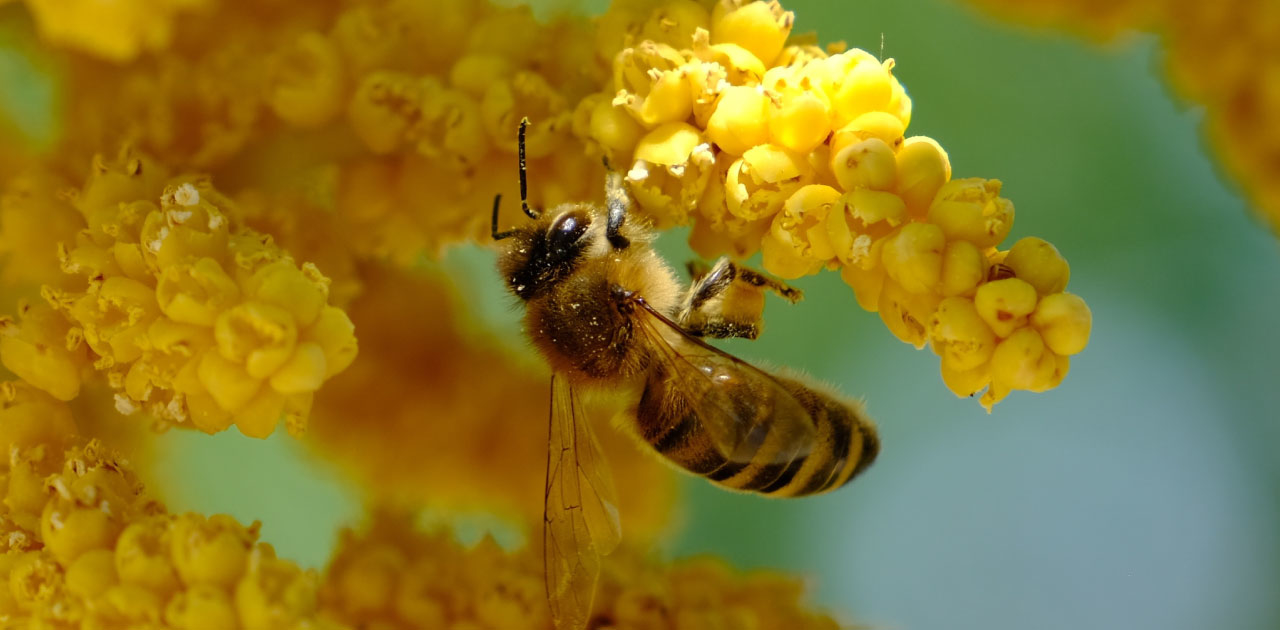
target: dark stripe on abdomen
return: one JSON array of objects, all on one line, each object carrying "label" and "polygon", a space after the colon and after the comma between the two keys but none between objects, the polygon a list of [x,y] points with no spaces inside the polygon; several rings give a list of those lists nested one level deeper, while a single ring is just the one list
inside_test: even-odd
[{"label": "dark stripe on abdomen", "polygon": [[779,476],[770,483],[759,490],[762,493],[768,494],[780,490],[791,483],[797,473],[801,468],[804,462],[808,459],[808,455],[801,455],[797,454],[785,468]]},{"label": "dark stripe on abdomen", "polygon": [[805,486],[797,491],[795,495],[806,495],[824,491],[833,483],[845,466],[848,457],[850,453],[853,427],[848,421],[847,414],[843,413],[844,409],[840,409],[838,419],[829,408],[828,413],[822,415],[820,421],[824,422],[830,427],[831,441],[831,450],[826,468],[815,471]]},{"label": "dark stripe on abdomen", "polygon": [[682,446],[689,440],[690,434],[697,426],[696,417],[689,412],[674,426],[663,434],[655,441],[651,442],[652,446],[663,455]]}]

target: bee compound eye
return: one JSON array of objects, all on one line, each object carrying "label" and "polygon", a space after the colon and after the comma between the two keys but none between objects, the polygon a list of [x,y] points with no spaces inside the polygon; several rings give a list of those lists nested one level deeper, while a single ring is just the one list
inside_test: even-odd
[{"label": "bee compound eye", "polygon": [[590,223],[590,219],[581,213],[575,212],[568,212],[555,219],[548,231],[548,241],[553,250],[562,251],[569,248],[579,241],[586,233]]}]

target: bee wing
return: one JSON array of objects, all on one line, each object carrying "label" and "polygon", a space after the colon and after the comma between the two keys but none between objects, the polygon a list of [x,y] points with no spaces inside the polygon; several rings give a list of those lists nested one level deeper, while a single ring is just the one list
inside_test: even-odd
[{"label": "bee wing", "polygon": [[544,559],[547,596],[554,625],[561,630],[585,628],[590,614],[600,567],[600,557],[609,553],[618,545],[621,533],[614,488],[598,443],[572,386],[564,376],[553,375],[544,510]]},{"label": "bee wing", "polygon": [[[643,300],[639,300],[639,327],[657,349],[661,368],[670,373],[663,386],[679,391],[678,399],[688,401],[688,412],[695,417],[726,461],[735,464],[785,464],[807,455],[815,439],[816,429],[810,415],[791,392],[774,376],[687,333],[676,323]],[[767,439],[767,452],[761,453]]]}]

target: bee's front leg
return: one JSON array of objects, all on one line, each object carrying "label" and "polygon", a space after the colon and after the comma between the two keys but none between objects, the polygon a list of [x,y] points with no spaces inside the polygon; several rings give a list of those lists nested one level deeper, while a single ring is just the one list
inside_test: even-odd
[{"label": "bee's front leg", "polygon": [[756,339],[763,325],[764,292],[769,289],[793,304],[803,298],[801,291],[762,273],[734,263],[727,258],[720,258],[709,270],[692,261],[688,268],[694,279],[677,313],[676,322],[690,335],[720,338],[734,337]]}]

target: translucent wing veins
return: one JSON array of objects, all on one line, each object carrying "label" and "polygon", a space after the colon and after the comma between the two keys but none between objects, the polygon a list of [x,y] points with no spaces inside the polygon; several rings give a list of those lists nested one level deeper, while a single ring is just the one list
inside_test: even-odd
[{"label": "translucent wing veins", "polygon": [[613,484],[600,449],[574,390],[566,378],[556,374],[552,379],[548,442],[547,472],[544,502],[544,554],[546,589],[553,622],[558,630],[578,630],[585,627],[589,618],[600,568],[600,558],[613,550],[620,540],[620,527]]}]

